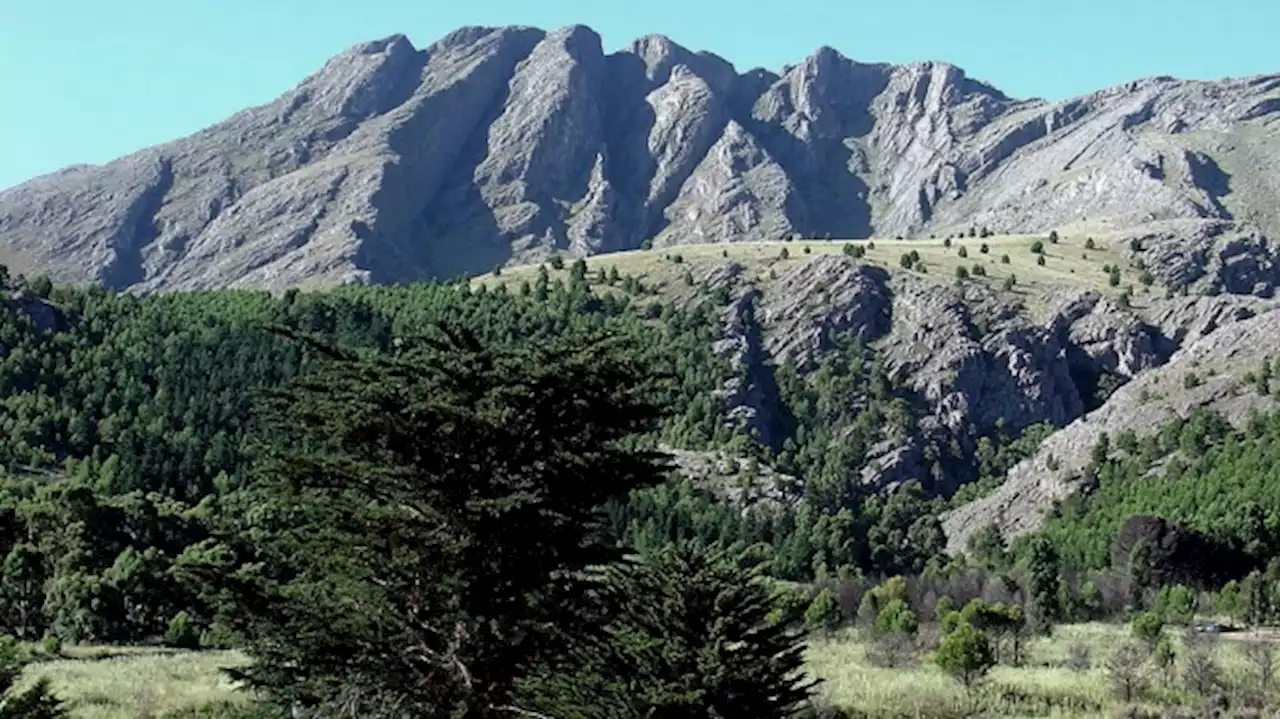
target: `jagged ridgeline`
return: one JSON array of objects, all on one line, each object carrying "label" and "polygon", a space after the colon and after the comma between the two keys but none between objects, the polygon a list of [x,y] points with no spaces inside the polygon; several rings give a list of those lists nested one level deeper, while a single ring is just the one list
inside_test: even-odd
[{"label": "jagged ridgeline", "polygon": [[21,271],[133,290],[247,288],[397,282],[461,276],[543,259],[551,252],[592,255],[643,247],[808,237],[939,237],[978,226],[998,233],[1121,232],[1159,247],[1152,272],[1183,284],[1227,268],[1224,282],[1245,292],[1278,283],[1273,249],[1262,238],[1280,231],[1275,173],[1262,171],[1280,158],[1280,76],[1201,82],[1152,77],[1060,102],[1013,98],[945,63],[894,65],[857,62],[828,47],[777,71],[736,68],[727,60],[651,35],[608,53],[595,31],[576,25],[549,32],[529,27],[463,28],[419,49],[400,35],[350,47],[271,103],[246,109],[198,133],[94,167],[73,167],[0,192],[0,261]]}]

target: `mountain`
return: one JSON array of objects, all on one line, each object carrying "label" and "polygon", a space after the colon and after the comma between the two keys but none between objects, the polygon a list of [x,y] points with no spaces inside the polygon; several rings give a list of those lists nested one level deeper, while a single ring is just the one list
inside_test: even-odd
[{"label": "mountain", "polygon": [[1163,280],[1269,292],[1278,271],[1267,237],[1280,229],[1280,119],[1280,75],[1209,82],[1151,78],[1062,102],[1014,99],[944,63],[888,65],[856,63],[828,47],[781,71],[738,71],[727,61],[651,35],[609,54],[591,29],[575,26],[549,32],[527,27],[462,28],[420,51],[401,35],[349,48],[274,102],[246,110],[197,134],[98,166],[72,167],[0,192],[0,261],[21,272],[47,272],[53,279],[137,291],[388,283],[466,275],[538,260],[553,252],[583,256],[653,246],[807,237],[925,237],[981,227],[996,233],[1124,232]]}]

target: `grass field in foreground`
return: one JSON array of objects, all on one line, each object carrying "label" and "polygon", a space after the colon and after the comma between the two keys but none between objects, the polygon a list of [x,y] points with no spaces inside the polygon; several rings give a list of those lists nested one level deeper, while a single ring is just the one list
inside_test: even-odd
[{"label": "grass field in foreground", "polygon": [[[812,640],[807,656],[810,672],[823,680],[820,692],[827,703],[863,717],[942,718],[967,716],[998,717],[1082,717],[1115,716],[1122,706],[1113,693],[1104,665],[1110,653],[1130,636],[1126,626],[1095,623],[1057,627],[1051,637],[1032,640],[1023,667],[999,666],[974,696],[969,698],[959,684],[932,664],[930,654],[921,655],[913,666],[892,669],[875,667],[867,659],[868,646],[855,630],[843,630],[829,637]],[[67,649],[67,658],[31,665],[24,681],[46,675],[77,719],[130,719],[156,717],[222,702],[244,702],[247,697],[222,675],[219,668],[244,665],[246,658],[235,652],[187,652],[137,648],[79,647]],[[1214,655],[1229,686],[1248,685],[1249,666],[1243,658],[1240,636],[1227,635]],[[1175,675],[1169,683],[1148,666],[1152,686],[1145,702],[1153,709],[1166,704],[1194,705],[1196,700],[1183,689]],[[1079,672],[1065,667],[1068,648],[1077,643],[1087,646],[1092,666]]]},{"label": "grass field in foreground", "polygon": [[40,677],[48,677],[57,696],[64,701],[75,719],[137,719],[141,717],[161,718],[169,714],[228,701],[237,702],[247,699],[219,669],[226,667],[243,666],[247,661],[243,655],[229,651],[187,652],[154,648],[68,647],[64,658],[29,665],[23,682],[31,682]]},{"label": "grass field in foreground", "polygon": [[[1131,636],[1126,626],[1097,623],[1056,627],[1051,637],[1035,639],[1028,647],[1026,663],[1021,667],[998,666],[973,697],[967,697],[961,685],[932,664],[932,655],[922,655],[914,666],[890,669],[873,666],[867,659],[868,646],[852,629],[812,642],[807,656],[810,670],[823,680],[822,693],[829,704],[866,717],[926,717],[937,718],[969,716],[996,717],[1083,717],[1116,716],[1123,706],[1115,695],[1104,665],[1108,656]],[[1181,659],[1170,682],[1150,666],[1146,667],[1151,687],[1143,704],[1154,711],[1169,704],[1196,706],[1198,698],[1190,696],[1182,687],[1176,673],[1182,668]],[[1238,636],[1223,639],[1214,656],[1229,687],[1249,685],[1248,668]],[[1065,666],[1069,646],[1078,643],[1088,647],[1091,667],[1076,672]],[[1174,642],[1181,658],[1181,642]]]}]

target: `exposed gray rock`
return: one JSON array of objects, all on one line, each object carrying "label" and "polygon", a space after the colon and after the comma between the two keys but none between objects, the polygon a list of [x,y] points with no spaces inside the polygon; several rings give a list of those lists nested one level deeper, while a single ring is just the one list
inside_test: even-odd
[{"label": "exposed gray rock", "polygon": [[717,452],[688,451],[663,447],[662,450],[670,454],[678,473],[693,480],[715,492],[733,505],[743,509],[763,504],[779,505],[796,503],[801,495],[800,491],[801,486],[795,477],[779,472],[772,467],[750,459]]},{"label": "exposed gray rock", "polygon": [[1163,223],[1122,235],[1120,241],[1131,262],[1141,263],[1162,284],[1196,294],[1249,294],[1268,298],[1273,296],[1280,281],[1280,259],[1271,241],[1256,230],[1222,221],[1191,221],[1174,223]]},{"label": "exposed gray rock", "polygon": [[881,268],[856,262],[848,258],[825,254],[798,264],[768,284],[761,322],[769,329],[765,350],[779,365],[789,361],[802,368],[810,367],[831,333],[850,333],[868,344],[889,332],[892,316],[892,299],[888,285],[889,273]]},{"label": "exposed gray rock", "polygon": [[898,66],[856,63],[827,47],[776,75],[759,69],[740,74],[726,61],[653,35],[606,55],[595,32],[577,25],[549,33],[533,28],[463,28],[419,52],[401,35],[352,47],[272,103],[243,111],[202,132],[98,167],[78,166],[0,192],[0,258],[20,272],[45,271],[58,281],[89,282],[139,291],[408,281],[473,273],[538,259],[553,251],[579,255],[665,244],[776,239],[795,234],[843,237],[939,234],[980,224],[1001,231],[1038,232],[1087,220],[1142,239],[1144,260],[1161,279],[1190,290],[1270,294],[1278,281],[1277,263],[1265,233],[1280,229],[1279,179],[1253,170],[1273,162],[1280,116],[1280,76],[1203,82],[1145,79],[1063,102],[1013,100],[942,62]]},{"label": "exposed gray rock", "polygon": [[[1047,508],[1079,487],[1079,477],[1100,434],[1132,430],[1140,437],[1155,433],[1173,417],[1186,417],[1198,407],[1222,413],[1231,423],[1244,424],[1255,410],[1274,410],[1278,404],[1273,397],[1260,395],[1240,378],[1247,372],[1253,371],[1264,356],[1280,356],[1280,315],[1271,305],[1248,308],[1254,315],[1245,319],[1227,302],[1199,302],[1177,301],[1152,313],[1188,343],[1164,364],[1140,373],[1135,379],[1116,390],[1102,407],[1080,418],[1049,437],[1034,456],[1013,467],[1005,483],[989,495],[950,512],[943,521],[950,552],[962,552],[971,533],[993,522],[1007,540],[1040,527]],[[1195,329],[1226,320],[1224,325],[1205,335]],[[1198,311],[1199,319],[1190,319]]]},{"label": "exposed gray rock", "polygon": [[[731,425],[750,434],[765,446],[774,447],[777,441],[773,435],[773,426],[779,402],[776,385],[762,344],[761,331],[756,315],[756,305],[760,294],[757,288],[748,286],[740,290],[723,312],[723,337],[713,348],[717,355],[727,360],[732,368],[733,375],[717,393],[724,403],[726,416]],[[717,278],[711,278],[713,284]]]}]

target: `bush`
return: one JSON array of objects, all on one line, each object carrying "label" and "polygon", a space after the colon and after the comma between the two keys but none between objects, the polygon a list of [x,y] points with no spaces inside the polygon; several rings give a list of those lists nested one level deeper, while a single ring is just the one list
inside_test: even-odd
[{"label": "bush", "polygon": [[1085,244],[1086,249],[1091,250],[1096,249],[1096,243],[1092,237],[1087,237]]},{"label": "bush", "polygon": [[1042,254],[1044,251],[1044,243],[1040,240],[1036,240],[1031,244],[1030,249],[1031,252],[1037,254]]},{"label": "bush", "polygon": [[986,276],[987,272],[985,266],[980,264],[974,264],[971,271],[973,275],[978,276]]},{"label": "bush", "polygon": [[829,589],[822,589],[813,599],[804,613],[804,623],[807,630],[812,632],[819,631],[828,631],[838,627],[843,618],[840,606],[833,592]]},{"label": "bush", "polygon": [[995,664],[994,655],[986,635],[969,624],[962,624],[945,636],[935,654],[935,661],[938,666],[958,681],[969,691],[981,681]]},{"label": "bush", "polygon": [[779,258],[784,260],[789,259],[790,255],[788,248],[784,247],[779,254]]},{"label": "bush", "polygon": [[1086,671],[1091,668],[1090,648],[1082,642],[1074,642],[1068,647],[1066,655],[1065,666],[1073,672],[1081,672]]},{"label": "bush", "polygon": [[1045,256],[1042,254],[1037,256],[1037,265],[1044,266],[1046,262]]},{"label": "bush", "polygon": [[958,248],[958,256],[961,258],[967,258],[968,256],[967,248],[963,245]]},{"label": "bush", "polygon": [[564,269],[564,262],[561,256],[557,254],[553,254],[549,259],[549,263],[552,269],[559,270]]},{"label": "bush", "polygon": [[886,603],[877,614],[875,624],[876,631],[882,634],[897,633],[911,635],[918,631],[918,619],[903,599],[895,598]]},{"label": "bush", "polygon": [[949,237],[944,240],[944,247],[949,248],[952,246],[952,239]]},{"label": "bush", "polygon": [[1001,264],[1010,264],[1011,260],[1009,254],[1003,254],[1000,259]]},{"label": "bush", "polygon": [[167,646],[184,649],[196,649],[200,647],[200,631],[191,620],[190,616],[184,611],[180,611],[170,622],[164,637],[164,642]]},{"label": "bush", "polygon": [[803,250],[805,255],[806,254],[810,254],[811,253],[811,249],[810,247],[806,245]]},{"label": "bush", "polygon": [[1162,636],[1165,622],[1163,618],[1156,612],[1143,612],[1133,619],[1131,628],[1134,638],[1144,642],[1149,648],[1154,649]]},{"label": "bush", "polygon": [[984,242],[980,244],[979,250],[981,254],[988,254],[990,250],[989,244]]},{"label": "bush", "polygon": [[1146,655],[1140,646],[1131,643],[1119,646],[1108,659],[1105,666],[1107,676],[1118,696],[1126,703],[1135,701],[1145,692],[1148,680],[1144,667]]},{"label": "bush", "polygon": [[967,280],[969,277],[969,273],[968,269],[963,266],[959,266],[955,268],[955,275],[958,280]]},{"label": "bush", "polygon": [[61,638],[52,634],[46,634],[41,641],[41,648],[44,653],[52,657],[56,657],[62,655],[63,647]]},{"label": "bush", "polygon": [[1054,230],[1049,233],[1048,241],[1053,244],[1057,244],[1059,241],[1059,236],[1058,231]]}]

